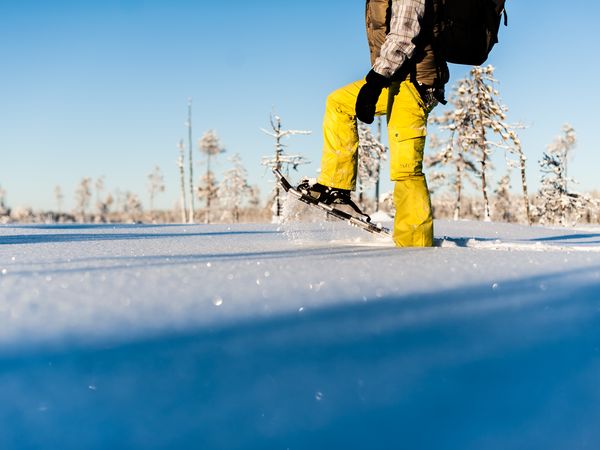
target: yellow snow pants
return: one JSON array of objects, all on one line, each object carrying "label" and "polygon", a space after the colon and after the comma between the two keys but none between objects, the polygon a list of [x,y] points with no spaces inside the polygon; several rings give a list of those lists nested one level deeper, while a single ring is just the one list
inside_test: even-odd
[{"label": "yellow snow pants", "polygon": [[[393,83],[390,88],[384,89],[376,104],[376,115],[387,115],[389,149],[390,147],[390,179],[395,182],[393,197],[396,211],[394,222],[393,238],[396,245],[402,247],[425,247],[433,245],[433,222],[428,188],[422,169],[428,111],[413,83],[407,80]],[[323,126],[324,142],[319,183],[335,188],[354,190],[356,186],[358,137],[355,107],[357,95],[366,81],[362,80],[350,84],[331,93],[327,99]]]}]

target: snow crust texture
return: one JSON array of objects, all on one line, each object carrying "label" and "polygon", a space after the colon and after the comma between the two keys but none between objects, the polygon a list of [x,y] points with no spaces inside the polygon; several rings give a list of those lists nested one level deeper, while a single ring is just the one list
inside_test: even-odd
[{"label": "snow crust texture", "polygon": [[568,229],[467,222],[436,222],[436,248],[396,249],[391,243],[340,222],[307,222],[276,225],[145,225],[0,226],[0,442],[0,448],[201,448],[206,449],[267,448],[571,449],[600,447],[600,232],[600,228]]}]

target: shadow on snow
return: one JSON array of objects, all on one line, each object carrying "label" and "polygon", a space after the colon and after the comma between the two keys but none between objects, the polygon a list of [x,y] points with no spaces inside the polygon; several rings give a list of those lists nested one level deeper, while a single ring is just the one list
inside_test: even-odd
[{"label": "shadow on snow", "polygon": [[575,291],[561,288],[561,281],[581,272],[545,275],[502,284],[495,289],[486,284],[424,295],[397,297],[202,330],[165,334],[126,343],[81,344],[45,349],[21,349],[0,358],[0,448],[58,447],[63,448],[236,448],[453,449],[571,449],[591,447],[600,440],[600,393],[597,382],[600,376],[600,283],[582,284]]}]

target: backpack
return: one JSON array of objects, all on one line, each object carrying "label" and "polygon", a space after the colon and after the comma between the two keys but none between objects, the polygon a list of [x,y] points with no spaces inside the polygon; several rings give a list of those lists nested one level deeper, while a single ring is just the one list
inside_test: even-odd
[{"label": "backpack", "polygon": [[505,0],[433,0],[433,45],[437,55],[446,62],[458,64],[473,65],[483,65],[493,47],[498,41],[498,33],[502,16],[504,13],[504,21],[507,26],[507,16],[504,8]]}]

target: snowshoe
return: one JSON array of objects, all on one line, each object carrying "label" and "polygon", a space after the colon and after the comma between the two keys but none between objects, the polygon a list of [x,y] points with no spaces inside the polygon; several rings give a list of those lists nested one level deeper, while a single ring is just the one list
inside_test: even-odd
[{"label": "snowshoe", "polygon": [[[298,200],[310,205],[318,208],[326,212],[328,216],[347,222],[352,225],[359,227],[369,232],[384,235],[391,235],[390,230],[377,224],[372,223],[370,217],[361,211],[359,207],[351,200],[349,191],[332,188],[316,183],[311,183],[305,179],[296,187],[292,186],[291,184],[278,169],[272,169],[280,186],[287,192],[295,196]],[[348,205],[355,213],[349,213],[338,208]]]}]

